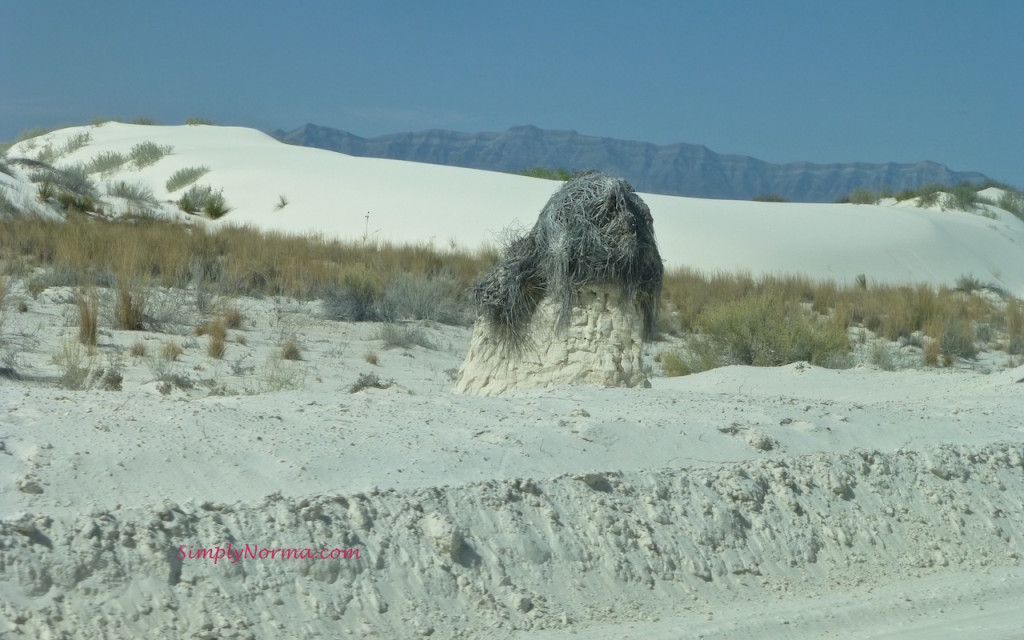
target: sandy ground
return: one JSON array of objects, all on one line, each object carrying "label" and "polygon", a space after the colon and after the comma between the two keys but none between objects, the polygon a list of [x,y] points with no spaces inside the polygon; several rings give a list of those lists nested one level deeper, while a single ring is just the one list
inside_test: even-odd
[{"label": "sandy ground", "polygon": [[[729,367],[681,378],[664,378],[653,359],[666,343],[649,346],[650,389],[552,388],[481,399],[449,392],[470,339],[470,328],[409,323],[430,345],[386,348],[377,325],[324,320],[319,303],[269,298],[207,301],[213,309],[236,305],[246,317],[219,360],[206,355],[206,339],[189,333],[201,319],[195,291],[152,291],[147,323],[161,331],[111,330],[112,294],[101,290],[99,348],[74,355],[87,373],[79,391],[58,387],[76,331],[72,290],[54,286],[33,297],[16,277],[5,302],[3,336],[15,346],[17,379],[0,377],[0,636],[16,638],[544,638],[1018,638],[1024,623],[1019,594],[1024,593],[1024,366],[1004,353],[988,352],[948,369],[924,368],[919,350],[900,349],[897,372],[871,367],[868,347],[857,347],[858,367],[831,371],[799,363],[772,369]],[[466,245],[485,241],[515,217],[532,222],[554,185],[513,176],[344,157],[281,145],[256,132],[228,128],[99,126],[77,160],[149,139],[176,149],[156,166],[111,177],[150,184],[156,194],[168,175],[182,166],[208,164],[211,183],[225,190],[237,222],[358,238],[369,206],[375,222],[413,210],[448,222]],[[800,273],[821,277],[941,283],[969,273],[1015,292],[1024,291],[1024,222],[984,207],[977,215],[909,207],[727,203],[647,196],[669,265]],[[446,242],[448,230],[393,218],[377,238]],[[33,188],[0,174],[5,190],[30,202]],[[288,337],[300,343],[302,360],[281,360],[280,345]],[[157,355],[169,339],[183,348],[171,364]],[[365,374],[375,374],[387,388],[351,388]],[[288,208],[273,211],[280,193],[289,196]]]},{"label": "sandy ground", "polygon": [[[247,322],[230,335],[224,360],[207,357],[205,339],[188,337],[186,324],[157,333],[104,330],[90,368],[104,373],[114,361],[122,375],[121,391],[104,391],[100,372],[85,391],[54,388],[60,368],[52,362],[62,333],[72,334],[69,289],[51,288],[33,300],[16,281],[7,302],[27,301],[29,312],[11,315],[7,331],[36,339],[21,359],[22,381],[0,380],[0,587],[5,630],[14,637],[132,637],[147,630],[168,637],[379,637],[612,638],[957,637],[957,629],[1010,638],[1024,623],[1016,602],[1024,576],[1018,565],[1024,539],[1024,401],[1020,392],[1024,371],[996,353],[951,370],[823,369],[800,363],[774,369],[729,367],[681,378],[654,377],[651,389],[562,388],[482,398],[449,393],[470,329],[416,324],[433,347],[385,348],[376,325],[322,320],[318,304],[278,299],[238,299]],[[231,547],[359,549],[360,559],[200,559],[188,552]],[[153,354],[170,337],[185,349],[170,371],[160,369]],[[292,362],[274,358],[283,334],[298,338],[304,359]],[[350,393],[351,384],[368,372],[395,384]],[[132,359],[127,349],[141,340],[150,355]],[[180,380],[163,394],[159,378]]]}]

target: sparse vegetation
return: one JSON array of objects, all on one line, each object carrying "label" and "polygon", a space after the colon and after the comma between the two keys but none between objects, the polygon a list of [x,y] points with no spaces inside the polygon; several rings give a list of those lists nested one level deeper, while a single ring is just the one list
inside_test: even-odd
[{"label": "sparse vegetation", "polygon": [[[1024,194],[1018,189],[1002,183],[990,181],[979,184],[967,182],[950,185],[930,183],[912,189],[906,189],[894,195],[887,188],[877,192],[860,188],[839,201],[863,204],[876,202],[887,197],[893,197],[899,202],[918,198],[918,206],[924,208],[940,206],[944,209],[969,212],[979,212],[979,204],[989,204],[1007,211],[1024,220]],[[1003,190],[1003,194],[996,200],[982,198],[978,192],[989,187],[994,187]],[[980,214],[988,215],[985,211]]]},{"label": "sparse vegetation", "polygon": [[173,148],[168,145],[158,145],[152,142],[147,141],[134,145],[129,152],[129,159],[137,170],[153,165],[165,156],[173,152]]},{"label": "sparse vegetation", "polygon": [[161,358],[166,361],[172,362],[176,360],[183,354],[183,350],[181,346],[177,341],[171,340],[167,340],[161,345],[160,356]]},{"label": "sparse vegetation", "polygon": [[207,355],[213,358],[220,359],[225,355],[226,349],[226,344],[227,328],[223,318],[217,317],[206,326],[206,332],[209,339],[207,351]]},{"label": "sparse vegetation", "polygon": [[776,193],[769,193],[753,197],[753,201],[762,202],[768,202],[783,203],[790,202],[788,199]]},{"label": "sparse vegetation", "polygon": [[147,350],[146,345],[143,341],[139,340],[131,345],[129,352],[130,355],[135,358],[144,357],[147,355]]},{"label": "sparse vegetation", "polygon": [[181,169],[172,174],[166,182],[165,186],[168,192],[173,192],[192,184],[201,177],[210,171],[209,167],[202,166],[197,167],[190,167]]},{"label": "sparse vegetation", "polygon": [[65,335],[57,351],[53,356],[53,361],[57,366],[60,372],[58,383],[60,387],[70,390],[80,390],[85,388],[89,382],[91,369],[91,359],[83,349],[79,342]]},{"label": "sparse vegetation", "polygon": [[194,126],[205,125],[214,125],[213,121],[205,118],[193,117],[186,118],[186,125]]},{"label": "sparse vegetation", "polygon": [[75,301],[78,311],[79,342],[88,347],[96,347],[98,340],[98,296],[94,288],[87,291],[79,290],[75,296]]},{"label": "sparse vegetation", "polygon": [[407,324],[398,324],[389,322],[381,325],[377,336],[384,344],[385,348],[399,348],[410,349],[415,346],[420,346],[430,350],[435,348],[432,342],[423,330],[419,327]]},{"label": "sparse vegetation", "polygon": [[383,380],[373,373],[361,373],[355,383],[349,387],[349,392],[353,394],[369,388],[386,389],[394,385],[395,381],[390,379],[388,380]]},{"label": "sparse vegetation", "polygon": [[281,345],[281,357],[286,360],[298,361],[302,359],[301,349],[294,338],[288,338]]},{"label": "sparse vegetation", "polygon": [[202,185],[194,185],[178,200],[178,205],[181,210],[191,214],[195,214],[201,211],[208,217],[215,220],[231,211],[221,191],[214,191],[212,187]]},{"label": "sparse vegetation", "polygon": [[848,197],[848,202],[854,204],[876,204],[880,199],[880,195],[866,188],[857,188],[852,191]]},{"label": "sparse vegetation", "polygon": [[128,158],[120,153],[112,151],[109,151],[100,153],[92,159],[88,165],[87,173],[98,173],[102,176],[106,176],[119,169],[127,163]]},{"label": "sparse vegetation", "polygon": [[229,306],[222,314],[227,328],[235,330],[239,329],[243,326],[245,319],[244,315],[237,306]]},{"label": "sparse vegetation", "polygon": [[[120,305],[119,284],[124,281],[196,292],[197,305],[202,291],[215,300],[241,295],[268,295],[321,300],[324,317],[347,320],[388,320],[377,336],[387,348],[432,347],[429,337],[417,319],[464,324],[474,316],[465,292],[494,261],[494,252],[467,253],[416,247],[329,241],[317,236],[295,236],[234,228],[211,232],[200,225],[190,228],[157,220],[138,220],[130,224],[100,224],[76,217],[59,223],[31,218],[0,219],[0,260],[28,274],[23,284],[33,298],[49,287],[114,287],[110,299],[115,307]],[[1012,298],[1001,300],[990,286],[968,274],[946,287],[881,285],[874,282],[822,283],[805,278],[710,274],[678,269],[666,274],[663,285],[662,332],[684,337],[681,344],[661,355],[666,375],[683,375],[730,363],[777,364],[800,359],[832,367],[849,363],[846,336],[868,331],[867,358],[874,340],[901,341],[901,363],[917,348],[917,361],[932,364],[974,357],[982,341],[1018,356],[1024,346],[1024,309]],[[242,326],[231,306],[211,301],[226,329]],[[225,355],[216,338],[207,353]],[[131,263],[123,266],[116,256],[133,255]]]},{"label": "sparse vegetation", "polygon": [[123,280],[118,283],[116,294],[115,313],[116,326],[121,329],[132,330],[141,330],[143,326],[144,311],[146,298],[146,287],[135,284]]},{"label": "sparse vegetation", "polygon": [[534,167],[523,170],[517,173],[524,176],[559,181],[567,181],[573,178],[577,174],[562,168]]},{"label": "sparse vegetation", "polygon": [[130,184],[124,181],[119,182],[108,185],[107,192],[108,195],[125,199],[137,209],[132,212],[141,215],[147,215],[160,205],[153,193],[149,188],[139,184]]}]

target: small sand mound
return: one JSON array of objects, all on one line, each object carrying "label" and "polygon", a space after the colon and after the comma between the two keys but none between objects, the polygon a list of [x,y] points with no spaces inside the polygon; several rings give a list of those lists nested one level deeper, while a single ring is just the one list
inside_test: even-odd
[{"label": "small sand mound", "polygon": [[548,201],[531,231],[509,243],[498,265],[482,277],[473,293],[479,313],[473,340],[456,385],[456,392],[492,394],[512,389],[563,383],[589,382],[612,386],[635,386],[646,383],[640,357],[640,343],[653,334],[663,274],[662,262],[656,244],[650,210],[626,181],[598,173],[587,173],[568,182]]}]

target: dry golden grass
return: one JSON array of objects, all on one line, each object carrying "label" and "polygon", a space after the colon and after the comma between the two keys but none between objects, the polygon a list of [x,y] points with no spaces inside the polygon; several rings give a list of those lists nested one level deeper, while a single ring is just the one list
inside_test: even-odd
[{"label": "dry golden grass", "polygon": [[379,362],[378,356],[375,352],[371,351],[367,351],[364,355],[364,360],[369,364],[373,365],[377,365]]},{"label": "dry golden grass", "polygon": [[118,286],[115,306],[115,319],[119,328],[129,330],[141,330],[143,326],[145,299],[145,289],[140,288],[133,291],[126,286]]},{"label": "dry golden grass", "polygon": [[[1019,300],[1006,300],[1005,310],[983,297],[949,287],[877,285],[868,286],[855,282],[843,285],[833,281],[815,282],[801,276],[755,278],[742,274],[705,274],[689,269],[668,271],[663,288],[663,305],[677,311],[679,321],[673,330],[683,334],[691,332],[721,335],[723,325],[709,326],[707,319],[721,313],[721,309],[745,300],[768,295],[780,305],[798,305],[812,315],[827,317],[835,331],[862,327],[888,340],[908,339],[916,334],[922,334],[930,339],[925,343],[925,361],[932,365],[938,365],[939,356],[971,358],[975,354],[973,326],[983,322],[1006,328],[1009,338],[1006,351],[1019,353],[1024,345],[1024,314]],[[772,324],[764,322],[756,329],[759,339],[769,337]],[[764,309],[753,305],[748,314],[764,313]],[[754,324],[757,318],[751,315],[749,323]],[[838,338],[838,332],[829,341]]]},{"label": "dry golden grass", "polygon": [[237,306],[232,306],[224,311],[223,316],[226,324],[229,329],[240,329],[244,322],[244,316]]},{"label": "dry golden grass", "polygon": [[[461,298],[498,256],[494,249],[466,252],[438,249],[428,245],[402,246],[329,240],[319,235],[300,236],[231,227],[215,231],[152,219],[110,224],[75,215],[65,222],[25,218],[0,219],[0,263],[17,266],[21,275],[38,266],[75,274],[76,282],[111,280],[132,284],[117,293],[118,323],[138,327],[145,299],[136,296],[142,284],[174,287],[199,284],[218,295],[282,295],[305,299],[328,299],[327,292],[349,292],[337,299],[349,307],[373,309],[399,275],[431,278],[439,274],[450,274]],[[811,335],[819,335],[830,348],[843,349],[839,335],[852,327],[862,327],[889,340],[927,337],[925,359],[937,364],[941,354],[967,358],[972,328],[982,322],[1005,332],[1007,352],[1018,355],[1024,348],[1024,312],[1018,300],[995,306],[980,295],[945,287],[917,286],[883,286],[866,282],[817,282],[801,276],[754,277],[748,274],[707,274],[689,269],[674,269],[665,274],[662,307],[675,313],[662,313],[660,329],[678,334],[698,333],[709,339],[716,332],[731,332],[733,340],[744,331],[775,332],[774,353],[743,358],[774,361],[781,347],[800,345],[803,353]],[[227,308],[219,320],[227,327],[238,328],[246,321],[237,308]],[[805,332],[801,336],[787,335],[786,319],[798,319]],[[782,323],[758,323],[755,316],[769,308]],[[196,335],[209,334],[209,322],[196,328]]]},{"label": "dry golden grass", "polygon": [[88,347],[96,347],[98,340],[98,297],[94,288],[87,291],[79,290],[75,296],[75,300],[79,315],[79,342]]},{"label": "dry golden grass", "polygon": [[284,295],[306,299],[317,297],[324,288],[341,286],[347,277],[358,276],[371,282],[378,290],[398,273],[429,275],[447,270],[466,288],[472,285],[482,270],[494,263],[497,254],[492,250],[469,252],[439,250],[428,245],[403,246],[381,243],[371,246],[325,239],[322,235],[292,235],[231,226],[212,233],[201,226],[192,227],[156,220],[137,220],[130,223],[108,223],[80,217],[64,222],[27,218],[0,219],[0,256],[19,260],[29,268],[33,266],[57,267],[92,276],[114,274],[132,281],[148,280],[160,286],[181,286],[193,281],[200,266],[206,279],[214,279],[224,295]]},{"label": "dry golden grass", "polygon": [[301,350],[297,342],[294,339],[290,338],[284,341],[281,346],[281,357],[286,360],[290,360],[294,361],[303,359],[302,358]]},{"label": "dry golden grass", "polygon": [[147,349],[145,343],[140,340],[133,343],[131,347],[129,352],[132,357],[144,357],[147,353]]},{"label": "dry golden grass", "polygon": [[184,353],[183,349],[178,342],[171,340],[166,340],[162,345],[160,354],[162,359],[169,361],[174,361]]},{"label": "dry golden grass", "polygon": [[218,317],[208,323],[206,327],[206,332],[209,338],[207,353],[210,357],[220,359],[225,355],[226,348],[227,327],[223,317]]}]

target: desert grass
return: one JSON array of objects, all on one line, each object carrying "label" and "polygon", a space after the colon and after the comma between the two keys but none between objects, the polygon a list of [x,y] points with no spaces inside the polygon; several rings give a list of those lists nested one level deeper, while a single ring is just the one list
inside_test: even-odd
[{"label": "desert grass", "polygon": [[106,176],[111,174],[119,169],[128,162],[128,158],[124,155],[118,152],[112,151],[98,153],[87,165],[87,169],[89,173],[98,173],[102,176]]},{"label": "desert grass", "polygon": [[176,191],[192,184],[204,175],[210,171],[209,167],[203,166],[189,167],[181,169],[172,174],[165,184],[166,189],[170,193]]},{"label": "desert grass", "polygon": [[136,358],[141,357],[145,357],[147,354],[147,349],[146,344],[140,340],[133,343],[130,348],[129,353],[131,356]]},{"label": "desert grass", "polygon": [[388,322],[381,325],[376,338],[381,340],[386,348],[390,349],[395,348],[410,349],[417,345],[427,349],[435,349],[435,346],[422,328],[413,325],[392,323]]},{"label": "desert grass", "polygon": [[241,310],[236,306],[233,305],[226,308],[221,315],[226,323],[227,328],[235,330],[242,328],[245,321],[245,317]]},{"label": "desert grass", "polygon": [[370,364],[375,366],[379,364],[379,360],[378,356],[374,351],[370,350],[364,354],[364,361]]},{"label": "desert grass", "polygon": [[60,373],[58,384],[63,388],[70,390],[80,390],[86,388],[89,382],[92,367],[91,358],[79,342],[69,336],[65,336],[51,359],[57,366]]},{"label": "desert grass", "polygon": [[159,203],[151,190],[143,185],[139,184],[133,184],[122,181],[114,183],[107,186],[107,195],[125,199],[138,208],[139,212],[148,212],[158,207]]},{"label": "desert grass", "polygon": [[992,287],[976,286],[966,277],[950,287],[880,285],[854,282],[843,284],[832,281],[817,282],[801,276],[769,276],[758,278],[742,274],[706,274],[685,268],[666,273],[662,295],[664,308],[673,310],[671,320],[662,318],[672,334],[705,336],[718,344],[728,360],[751,364],[780,364],[798,357],[816,363],[842,363],[847,349],[843,335],[858,326],[888,341],[908,340],[914,336],[920,337],[926,363],[933,365],[958,358],[970,359],[977,355],[975,328],[986,323],[1009,334],[1008,351],[1022,339],[1013,340],[1016,316],[1020,303],[1010,297],[999,303],[990,295],[977,295],[978,290]]},{"label": "desert grass", "polygon": [[287,338],[281,345],[281,357],[286,360],[296,361],[302,359],[301,349],[297,342],[294,338]]},{"label": "desert grass", "polygon": [[143,322],[147,291],[145,287],[135,286],[122,281],[117,287],[114,314],[117,328],[135,331],[143,329]]},{"label": "desert grass", "polygon": [[220,359],[224,357],[226,350],[227,327],[223,318],[217,317],[206,326],[206,332],[209,338],[207,350],[207,355],[213,358]]},{"label": "desert grass", "polygon": [[[348,321],[391,321],[379,336],[385,343],[416,345],[407,338],[419,328],[408,321],[425,319],[461,325],[474,320],[468,293],[481,274],[495,263],[496,253],[490,248],[474,252],[441,249],[428,245],[344,242],[315,235],[293,235],[236,227],[212,231],[199,225],[191,227],[153,219],[133,220],[131,224],[101,222],[76,216],[62,223],[33,217],[0,218],[0,263],[17,266],[34,298],[48,287],[130,282],[163,287],[191,295],[231,299],[240,296],[279,296],[322,301],[323,316]],[[838,366],[849,351],[841,335],[860,328],[889,341],[916,339],[928,364],[939,365],[946,359],[970,358],[980,326],[989,325],[997,336],[991,341],[1012,355],[1020,355],[1024,345],[1024,309],[1020,302],[968,276],[946,287],[882,285],[868,281],[822,282],[799,276],[754,277],[748,274],[705,273],[681,268],[665,273],[659,329],[688,341],[680,353],[683,370],[692,372],[737,361],[768,365],[796,358]],[[230,308],[218,310],[227,324],[233,324]]]},{"label": "desert grass", "polygon": [[231,209],[221,191],[214,191],[212,187],[204,185],[194,185],[178,199],[178,208],[187,213],[194,214],[201,212],[209,218],[216,220],[227,214]]},{"label": "desert grass", "polygon": [[166,145],[158,145],[150,141],[146,141],[132,146],[128,156],[130,161],[136,169],[141,169],[153,165],[165,156],[173,152],[173,147]]},{"label": "desert grass", "polygon": [[98,295],[95,289],[80,290],[75,293],[75,301],[78,312],[78,339],[80,343],[90,348],[96,347],[98,340]]},{"label": "desert grass", "polygon": [[176,361],[184,352],[182,347],[177,341],[171,340],[165,340],[161,346],[160,352],[160,356],[162,360],[170,362]]}]

